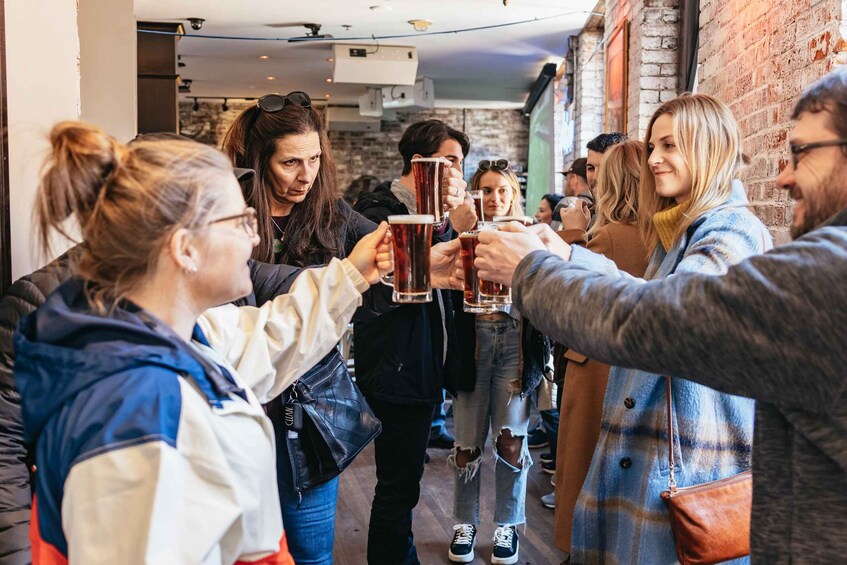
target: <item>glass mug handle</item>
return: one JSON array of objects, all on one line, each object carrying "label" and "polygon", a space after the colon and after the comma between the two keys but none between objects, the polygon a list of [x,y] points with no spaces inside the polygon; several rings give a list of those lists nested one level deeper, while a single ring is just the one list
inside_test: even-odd
[{"label": "glass mug handle", "polygon": [[386,275],[381,276],[379,281],[383,284],[392,288],[394,288],[394,274],[393,272]]}]

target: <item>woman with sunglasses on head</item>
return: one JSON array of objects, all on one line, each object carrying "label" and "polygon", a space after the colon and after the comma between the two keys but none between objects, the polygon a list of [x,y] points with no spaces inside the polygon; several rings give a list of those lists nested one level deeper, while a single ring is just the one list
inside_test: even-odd
[{"label": "woman with sunglasses on head", "polygon": [[[251,168],[256,171],[255,177],[242,185],[245,201],[257,210],[259,225],[259,242],[252,257],[260,261],[288,264],[301,267],[327,264],[334,258],[344,258],[362,237],[376,229],[376,225],[356,212],[340,197],[335,166],[323,121],[305,92],[293,92],[283,96],[274,94],[261,97],[256,105],[243,111],[236,119],[224,138],[223,149],[237,166]],[[309,450],[317,448],[307,434],[299,435],[300,449],[289,440],[289,430],[284,423],[283,398],[272,400],[266,407],[277,437],[277,469],[280,501],[290,550],[298,564],[331,564],[338,481],[337,474],[326,473],[306,460]],[[355,318],[363,319],[394,307],[388,287],[374,289],[366,293],[365,303]],[[337,366],[341,353],[333,350],[310,374],[317,380]]]},{"label": "woman with sunglasses on head", "polygon": [[[750,468],[754,403],[750,399],[729,395],[685,379],[621,367],[611,367],[605,395],[600,432],[593,458],[575,506],[571,539],[571,562],[677,563],[675,540],[660,493],[670,488],[668,410],[672,407],[671,426],[675,457],[674,475],[677,487],[692,486],[731,476]],[[722,102],[706,94],[683,95],[660,106],[648,122],[642,159],[638,209],[639,231],[651,255],[644,277],[649,280],[689,273],[721,275],[742,259],[769,250],[772,241],[768,230],[750,211],[743,185],[736,177],[744,162],[740,131],[734,116]],[[613,305],[586,304],[584,294],[562,293],[558,274],[576,267],[604,275],[591,280],[597,284],[615,284],[613,279],[631,277],[605,257],[551,238],[550,243],[560,258],[538,253],[509,274],[505,255],[497,256],[495,246],[502,245],[513,258],[522,242],[529,242],[526,234],[503,234],[493,237],[501,241],[491,246],[481,237],[477,252],[479,272],[499,282],[502,275],[515,283],[514,293],[525,314],[564,343],[579,344],[584,332],[562,330],[583,317],[573,312]],[[615,315],[600,311],[591,323],[600,328]],[[675,346],[672,342],[663,345],[670,351]],[[592,350],[604,349],[595,343]]]},{"label": "woman with sunglasses on head", "polygon": [[[475,374],[449,375],[445,386],[454,396],[453,407],[455,447],[448,460],[454,469],[454,535],[447,554],[450,561],[460,563],[473,562],[479,518],[479,497],[483,454],[490,427],[495,437],[493,444],[495,485],[494,544],[491,560],[492,564],[513,564],[519,560],[519,535],[516,527],[524,523],[527,473],[532,463],[527,442],[531,393],[540,383],[550,351],[549,341],[527,324],[523,324],[516,308],[506,308],[509,312],[501,311],[490,314],[476,314],[474,323],[459,326],[460,342],[474,353]],[[517,178],[505,159],[495,161],[483,160],[471,180],[472,189],[483,190],[483,220],[490,221],[496,216],[524,216],[519,202],[520,188]]]},{"label": "woman with sunglasses on head", "polygon": [[125,147],[98,129],[78,122],[63,122],[51,131],[51,149],[37,197],[36,214],[40,238],[45,247],[54,229],[62,233],[72,215],[84,239],[73,258],[76,277],[62,284],[39,309],[22,321],[15,339],[15,380],[21,394],[26,442],[34,446],[36,469],[31,531],[33,563],[293,563],[286,547],[276,490],[273,429],[260,403],[279,394],[334,345],[360,303],[362,291],[379,278],[374,258],[388,226],[364,239],[347,258],[319,269],[304,269],[288,292],[257,308],[227,304],[251,291],[249,256],[258,242],[255,210],[246,206],[228,158],[211,147],[184,140],[137,141]]}]

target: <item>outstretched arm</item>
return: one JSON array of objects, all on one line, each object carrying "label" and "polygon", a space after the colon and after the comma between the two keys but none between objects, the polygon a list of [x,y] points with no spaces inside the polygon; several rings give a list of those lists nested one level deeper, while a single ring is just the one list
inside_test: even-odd
[{"label": "outstretched arm", "polygon": [[733,267],[723,276],[679,274],[664,280],[643,283],[607,276],[541,251],[523,259],[514,276],[513,289],[516,306],[546,334],[602,362],[684,377],[729,393],[818,412],[828,412],[844,393],[847,352],[842,340],[847,333],[845,301],[837,294],[847,274],[847,234],[836,228],[825,228],[762,256],[753,257]]}]

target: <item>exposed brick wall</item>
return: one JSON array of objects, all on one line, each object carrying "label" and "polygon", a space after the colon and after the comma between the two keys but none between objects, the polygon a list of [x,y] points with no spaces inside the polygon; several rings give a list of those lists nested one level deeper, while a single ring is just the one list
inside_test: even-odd
[{"label": "exposed brick wall", "polygon": [[744,150],[751,158],[751,164],[742,174],[754,211],[771,230],[778,244],[787,240],[793,206],[786,193],[775,186],[774,179],[787,163],[787,136],[792,108],[802,90],[836,66],[845,62],[844,8],[847,2],[840,0],[772,0],[768,2],[751,2],[747,0],[701,0],[699,65],[699,91],[712,94],[727,102],[740,124],[744,138]]},{"label": "exposed brick wall", "polygon": [[627,134],[634,139],[641,139],[651,116],[661,103],[676,97],[677,80],[679,0],[607,0],[605,31],[605,39],[607,43],[623,19],[629,19],[629,53],[627,99]]},{"label": "exposed brick wall", "polygon": [[574,158],[583,157],[587,155],[586,143],[595,137],[603,131],[603,120],[605,104],[605,52],[602,47],[598,47],[603,38],[603,29],[598,30],[583,30],[578,37],[575,60],[574,92],[575,118]]},{"label": "exposed brick wall", "polygon": [[[328,132],[339,175],[339,189],[343,191],[352,180],[363,174],[371,174],[383,180],[398,178],[403,165],[396,146],[404,130],[410,124],[424,119],[437,118],[469,134],[472,149],[466,159],[466,177],[470,179],[479,160],[489,158],[507,158],[518,170],[526,170],[529,138],[528,120],[519,110],[448,109],[438,108],[414,113],[397,113],[397,121],[382,121],[381,132]],[[235,118],[249,103],[231,103],[228,111],[223,113],[220,103],[201,102],[199,111],[192,111],[192,102],[180,104],[181,133],[202,142],[219,147],[225,132]]]}]

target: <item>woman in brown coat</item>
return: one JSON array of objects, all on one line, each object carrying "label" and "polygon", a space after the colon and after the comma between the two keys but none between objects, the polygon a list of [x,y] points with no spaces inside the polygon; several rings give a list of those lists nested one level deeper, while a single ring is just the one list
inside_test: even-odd
[{"label": "woman in brown coat", "polygon": [[[642,277],[647,266],[648,252],[640,237],[636,223],[638,190],[639,186],[643,143],[634,141],[625,141],[607,150],[601,163],[595,192],[597,217],[591,229],[587,231],[590,215],[585,200],[577,200],[573,207],[562,211],[563,231],[557,232],[568,243],[580,244],[613,260],[620,269],[636,277]],[[563,551],[570,552],[574,507],[590,465],[599,434],[603,403],[610,367],[571,349],[564,353],[567,363],[561,404],[557,452],[555,499],[555,544]]]}]

